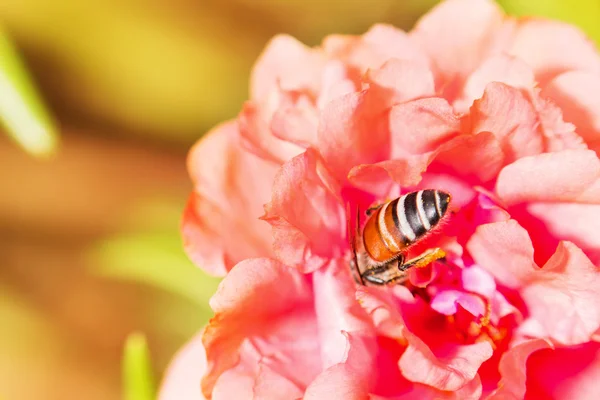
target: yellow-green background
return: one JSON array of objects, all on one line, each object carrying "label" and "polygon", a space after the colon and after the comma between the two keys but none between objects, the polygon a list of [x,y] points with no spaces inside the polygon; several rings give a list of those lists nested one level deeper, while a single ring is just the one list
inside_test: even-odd
[{"label": "yellow-green background", "polygon": [[[407,30],[436,1],[398,0],[347,1],[259,0],[93,0],[4,0],[0,2],[0,116],[5,126],[0,128],[0,398],[62,400],[149,399],[173,353],[211,317],[207,302],[218,282],[193,267],[182,252],[178,229],[182,208],[191,187],[185,169],[185,152],[212,125],[236,115],[247,93],[249,70],[269,37],[284,31],[313,46],[329,33],[362,33],[375,22],[389,22]],[[594,0],[567,2],[560,0],[505,0],[500,3],[511,14],[548,16],[577,24],[600,43],[600,1]]]}]

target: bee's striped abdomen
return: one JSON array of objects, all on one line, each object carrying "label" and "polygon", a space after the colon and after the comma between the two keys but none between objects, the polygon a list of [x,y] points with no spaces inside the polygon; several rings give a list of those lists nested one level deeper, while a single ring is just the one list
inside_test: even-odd
[{"label": "bee's striped abdomen", "polygon": [[450,199],[450,195],[444,192],[433,190],[422,190],[415,192],[411,192],[383,205],[368,220],[363,231],[363,240],[365,248],[370,257],[375,261],[384,262],[393,258],[436,226],[446,213]]}]

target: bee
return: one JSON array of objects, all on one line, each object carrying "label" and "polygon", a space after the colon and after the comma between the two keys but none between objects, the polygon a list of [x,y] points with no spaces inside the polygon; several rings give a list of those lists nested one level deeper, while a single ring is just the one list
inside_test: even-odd
[{"label": "bee", "polygon": [[407,271],[414,267],[423,267],[437,260],[445,257],[444,251],[439,248],[431,249],[412,259],[406,260],[408,250],[433,230],[440,225],[447,213],[451,198],[450,194],[437,190],[428,189],[411,192],[403,195],[393,200],[369,209],[366,213],[368,218],[361,231],[360,212],[357,212],[356,225],[353,230],[349,224],[350,240],[353,257],[351,268],[356,282],[363,285],[387,285],[404,283],[407,278]]}]

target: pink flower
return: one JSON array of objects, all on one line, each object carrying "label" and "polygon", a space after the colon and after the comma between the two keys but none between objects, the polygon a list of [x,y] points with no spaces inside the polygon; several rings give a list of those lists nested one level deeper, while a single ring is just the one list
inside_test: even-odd
[{"label": "pink flower", "polygon": [[[426,15],[410,34],[379,24],[360,37],[331,35],[317,48],[308,48],[288,36],[275,37],[259,60],[252,75],[251,96],[237,119],[215,128],[190,152],[189,169],[195,186],[184,215],[183,234],[187,253],[201,268],[225,278],[210,303],[216,315],[176,358],[163,383],[161,400],[216,399],[517,399],[526,398],[595,399],[600,388],[597,377],[600,373],[600,234],[600,55],[576,28],[553,21],[507,18],[491,1],[447,0]],[[410,283],[388,287],[357,287],[350,275],[346,204],[361,207],[425,187],[451,192],[453,214],[443,227],[410,250],[415,253],[438,246],[447,253],[445,261],[409,271]]]}]

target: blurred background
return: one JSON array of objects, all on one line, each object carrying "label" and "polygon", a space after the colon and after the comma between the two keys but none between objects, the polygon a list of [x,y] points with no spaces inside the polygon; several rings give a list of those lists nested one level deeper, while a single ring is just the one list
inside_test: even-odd
[{"label": "blurred background", "polygon": [[[4,0],[0,1],[0,171],[0,399],[61,399],[150,399],[171,357],[211,316],[207,303],[219,282],[194,267],[183,253],[178,230],[183,206],[191,188],[184,162],[189,147],[216,123],[234,117],[246,98],[250,68],[271,36],[284,31],[313,46],[329,33],[362,33],[376,22],[388,22],[406,30],[437,1],[427,0],[314,1],[298,0],[111,0],[84,2],[76,0]],[[504,0],[500,3],[510,14],[547,16],[577,24],[599,44],[600,40],[600,2],[596,0],[565,2],[558,0]]]}]

